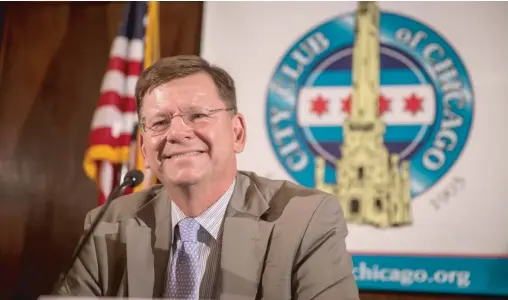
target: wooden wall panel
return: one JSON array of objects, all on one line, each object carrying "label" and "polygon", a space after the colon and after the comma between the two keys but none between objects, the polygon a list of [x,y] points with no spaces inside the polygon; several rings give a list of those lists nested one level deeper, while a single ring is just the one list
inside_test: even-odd
[{"label": "wooden wall panel", "polygon": [[[0,77],[0,299],[35,299],[42,294],[49,293],[64,265],[69,259],[82,231],[85,213],[96,205],[96,187],[83,173],[82,161],[86,145],[90,122],[99,94],[100,85],[106,68],[111,43],[117,31],[118,23],[122,15],[123,4],[103,2],[93,3],[47,2],[43,3],[10,3],[7,7]],[[161,4],[161,30],[164,34],[161,55],[196,54],[199,50],[202,3],[167,2]]]},{"label": "wooden wall panel", "polygon": [[[64,265],[69,259],[82,231],[84,214],[96,205],[96,187],[84,174],[81,165],[86,145],[90,122],[99,94],[100,86],[107,62],[110,45],[117,31],[118,23],[122,15],[122,3],[95,2],[70,2],[12,3],[8,4],[0,61],[0,299],[32,300],[43,294],[49,293]],[[202,2],[166,2],[161,4],[161,52],[162,56],[199,53],[199,46],[201,27]],[[419,295],[364,292],[361,299],[391,300],[408,299],[415,300],[448,299],[452,300],[485,299],[465,296]]]},{"label": "wooden wall panel", "polygon": [[460,295],[436,294],[420,293],[404,293],[382,292],[361,292],[361,300],[495,300],[506,299],[501,297],[478,296]]}]

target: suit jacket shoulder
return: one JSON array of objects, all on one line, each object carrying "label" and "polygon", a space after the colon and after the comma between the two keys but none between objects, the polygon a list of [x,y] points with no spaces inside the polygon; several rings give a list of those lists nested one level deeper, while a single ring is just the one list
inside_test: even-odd
[{"label": "suit jacket shoulder", "polygon": [[[113,200],[108,209],[105,213],[102,219],[103,222],[113,223],[128,219],[134,218],[143,208],[151,206],[161,198],[162,198],[165,191],[162,184],[157,184],[143,190],[126,195],[121,196]],[[103,206],[99,206],[88,212],[89,220],[93,220],[98,214]]]},{"label": "suit jacket shoulder", "polygon": [[238,174],[247,187],[246,200],[247,206],[254,206],[253,201],[264,201],[267,208],[261,217],[264,221],[274,225],[273,230],[264,265],[264,274],[262,278],[263,294],[267,299],[287,299],[291,298],[306,299],[359,299],[358,289],[353,276],[352,259],[346,248],[345,240],[348,232],[342,209],[336,197],[323,191],[298,185],[286,180],[273,180],[259,176],[252,172],[242,172]]},{"label": "suit jacket shoulder", "polygon": [[239,173],[239,177],[248,182],[249,189],[256,189],[264,202],[269,206],[269,210],[267,216],[272,216],[282,213],[286,209],[287,205],[293,205],[306,208],[311,211],[315,210],[325,202],[325,205],[329,205],[342,212],[340,205],[336,197],[330,194],[314,188],[310,188],[296,184],[287,180],[276,180],[260,176],[253,172],[241,171]]},{"label": "suit jacket shoulder", "polygon": [[[136,282],[140,282],[139,278],[145,278],[150,275],[154,276],[154,264],[144,264],[146,258],[155,255],[157,259],[156,267],[167,262],[167,250],[169,243],[169,222],[165,222],[170,214],[170,206],[162,185],[155,185],[147,189],[117,198],[112,202],[95,229],[93,235],[88,241],[80,253],[79,258],[74,264],[67,277],[55,286],[55,293],[63,295],[96,296],[127,296],[129,292],[137,292]],[[85,233],[102,210],[104,206],[99,206],[88,212],[85,222]],[[157,246],[150,243],[151,233],[156,227],[166,231],[160,232],[154,231],[160,236]],[[134,265],[133,269],[142,273],[137,279],[134,273],[127,277],[127,267],[130,263]],[[159,275],[152,285],[155,293],[160,291],[162,284],[161,279]],[[160,275],[165,269],[161,267],[155,271]],[[147,272],[139,271],[142,266],[151,270]],[[151,246],[159,247],[158,251],[152,251]],[[137,249],[138,245],[144,245],[144,249]],[[151,295],[143,289],[146,295]]]}]

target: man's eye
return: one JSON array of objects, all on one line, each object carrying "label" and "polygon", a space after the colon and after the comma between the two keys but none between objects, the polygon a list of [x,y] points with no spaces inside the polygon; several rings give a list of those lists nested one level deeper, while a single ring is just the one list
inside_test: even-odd
[{"label": "man's eye", "polygon": [[160,120],[153,122],[152,126],[157,126],[164,125],[168,124],[168,121],[166,120]]},{"label": "man's eye", "polygon": [[207,117],[207,115],[203,113],[193,113],[195,114],[191,114],[191,118],[193,119],[197,119]]}]

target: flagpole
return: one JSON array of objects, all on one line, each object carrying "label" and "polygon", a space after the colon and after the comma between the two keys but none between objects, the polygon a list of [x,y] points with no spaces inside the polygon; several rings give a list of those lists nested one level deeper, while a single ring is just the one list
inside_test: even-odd
[{"label": "flagpole", "polygon": [[[144,67],[147,68],[160,58],[160,32],[159,25],[160,21],[159,8],[159,1],[151,1],[148,3],[147,26],[146,25]],[[135,188],[134,192],[138,191],[156,183],[156,178],[149,169],[145,168],[143,157],[140,144],[140,135],[141,133],[138,125],[136,143],[136,168],[143,171],[144,175],[144,182]]]}]

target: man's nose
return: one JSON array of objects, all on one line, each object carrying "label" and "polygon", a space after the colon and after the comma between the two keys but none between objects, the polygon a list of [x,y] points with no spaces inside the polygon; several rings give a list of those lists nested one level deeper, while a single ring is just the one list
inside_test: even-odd
[{"label": "man's nose", "polygon": [[183,139],[190,138],[192,135],[192,128],[190,127],[185,123],[184,119],[185,118],[180,115],[175,115],[172,119],[167,133],[168,141],[169,142],[176,142]]}]

